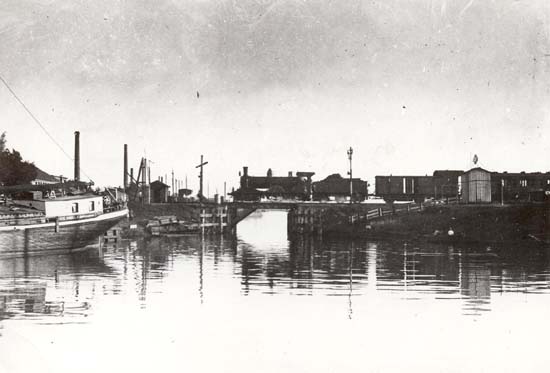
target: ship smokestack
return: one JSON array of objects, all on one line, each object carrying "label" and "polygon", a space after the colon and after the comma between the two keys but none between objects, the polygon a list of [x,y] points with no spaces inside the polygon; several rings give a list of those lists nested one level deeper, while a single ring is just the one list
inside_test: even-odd
[{"label": "ship smokestack", "polygon": [[124,144],[124,170],[123,183],[125,189],[127,189],[129,187],[128,180],[128,145],[126,144]]},{"label": "ship smokestack", "polygon": [[79,131],[75,131],[74,135],[75,135],[74,157],[74,177],[75,181],[80,181],[80,143],[79,139],[80,135]]}]

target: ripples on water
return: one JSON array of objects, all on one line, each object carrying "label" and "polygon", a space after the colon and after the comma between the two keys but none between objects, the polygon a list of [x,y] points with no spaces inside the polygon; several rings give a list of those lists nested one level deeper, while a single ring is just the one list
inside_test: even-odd
[{"label": "ripples on water", "polygon": [[300,239],[287,241],[283,215],[274,214],[255,217],[239,225],[239,240],[190,236],[153,238],[102,245],[79,253],[0,259],[0,352],[0,367],[7,371],[27,371],[29,362],[23,357],[33,355],[38,368],[51,367],[52,371],[98,370],[109,371],[159,369],[174,371],[340,371],[344,369],[367,371],[437,370],[446,371],[498,370],[523,371],[542,368],[547,362],[541,338],[548,336],[550,252],[547,248],[456,247],[445,245],[416,245],[388,242]]}]

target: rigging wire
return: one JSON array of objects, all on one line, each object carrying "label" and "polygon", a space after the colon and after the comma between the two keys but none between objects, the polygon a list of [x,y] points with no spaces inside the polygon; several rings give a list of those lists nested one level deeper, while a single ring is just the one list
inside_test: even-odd
[{"label": "rigging wire", "polygon": [[[34,121],[44,132],[56,145],[64,154],[66,156],[74,163],[74,158],[71,157],[65,150],[55,139],[48,131],[46,128],[30,110],[9,85],[4,78],[0,74],[0,79],[9,91],[17,101],[25,110]],[[92,178],[84,172],[84,171],[81,167],[80,170],[91,182],[93,182]]]}]

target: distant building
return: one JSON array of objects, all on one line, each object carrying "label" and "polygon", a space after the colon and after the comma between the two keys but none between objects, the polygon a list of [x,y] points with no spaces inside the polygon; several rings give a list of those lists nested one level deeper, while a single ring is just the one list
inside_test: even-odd
[{"label": "distant building", "polygon": [[37,174],[37,175],[35,179],[31,181],[32,186],[33,185],[40,185],[55,184],[64,182],[68,181],[66,177],[58,176],[53,176],[43,171],[37,167],[36,166]]},{"label": "distant building", "polygon": [[170,187],[162,182],[158,180],[157,180],[150,183],[150,189],[151,203],[166,203],[168,202],[169,190]]},{"label": "distant building", "polygon": [[462,191],[461,200],[462,203],[490,203],[492,200],[491,189],[491,172],[478,167],[465,172],[461,177],[461,187]]},{"label": "distant building", "polygon": [[290,200],[310,200],[312,193],[312,177],[315,172],[297,172],[295,176],[290,171],[286,177],[274,176],[272,170],[268,169],[266,176],[252,176],[248,175],[248,167],[243,167],[243,173],[240,180],[240,188],[230,194],[235,200],[250,201],[259,200],[263,198]]},{"label": "distant building", "polygon": [[[344,178],[339,174],[333,174],[320,181],[313,183],[313,194],[315,200],[327,200],[344,201],[349,200],[350,194],[350,178]],[[352,178],[353,200],[356,201],[361,201],[366,199],[368,195],[368,183],[358,178]]]}]

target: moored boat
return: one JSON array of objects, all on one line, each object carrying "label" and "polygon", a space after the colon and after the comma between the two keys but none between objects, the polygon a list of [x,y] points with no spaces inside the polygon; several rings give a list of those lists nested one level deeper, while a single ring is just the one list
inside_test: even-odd
[{"label": "moored boat", "polygon": [[69,250],[83,247],[97,242],[99,236],[128,215],[128,210],[124,203],[112,202],[108,197],[96,194],[84,194],[82,195],[66,196],[55,198],[34,198],[16,200],[10,205],[0,207],[0,255],[13,255],[28,254],[47,251]]}]

